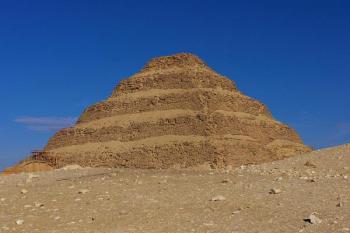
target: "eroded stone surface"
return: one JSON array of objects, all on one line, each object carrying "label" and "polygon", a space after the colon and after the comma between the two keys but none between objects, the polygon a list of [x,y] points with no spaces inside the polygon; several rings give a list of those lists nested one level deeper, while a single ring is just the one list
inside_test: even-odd
[{"label": "eroded stone surface", "polygon": [[[153,59],[138,73],[120,82],[110,97],[106,100],[88,107],[81,115],[76,125],[57,132],[49,141],[41,159],[56,168],[71,164],[94,167],[166,168],[177,167],[187,168],[209,163],[212,168],[235,167],[245,164],[254,164],[271,161],[310,151],[309,147],[305,146],[295,131],[287,126],[275,120],[266,106],[258,101],[246,96],[238,91],[234,82],[212,70],[199,57],[189,54],[177,54]],[[25,166],[17,167],[8,173],[25,170]]]}]

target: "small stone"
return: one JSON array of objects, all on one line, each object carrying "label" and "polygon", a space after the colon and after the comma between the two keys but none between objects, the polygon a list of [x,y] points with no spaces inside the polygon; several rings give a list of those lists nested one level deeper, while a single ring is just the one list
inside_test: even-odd
[{"label": "small stone", "polygon": [[28,205],[24,205],[24,208],[31,208],[33,206],[26,204]]},{"label": "small stone", "polygon": [[276,177],[276,181],[282,181],[284,179],[282,177],[278,177],[277,179]]},{"label": "small stone", "polygon": [[346,175],[342,177],[345,179],[348,179],[348,176]]},{"label": "small stone", "polygon": [[240,210],[235,210],[237,211],[233,211],[232,214],[237,214],[241,212]]},{"label": "small stone", "polygon": [[346,231],[349,232],[350,230],[350,228],[342,228],[342,231]]},{"label": "small stone", "polygon": [[319,224],[323,221],[321,219],[316,216],[316,213],[312,213],[308,218],[304,219],[304,221],[312,224]]},{"label": "small stone", "polygon": [[221,195],[216,195],[218,196],[214,196],[214,197],[209,200],[211,201],[223,201],[227,199],[225,197]]},{"label": "small stone", "polygon": [[0,198],[1,203],[2,202],[6,200],[6,198]]},{"label": "small stone", "polygon": [[221,184],[222,183],[224,184],[231,183],[233,182],[231,180],[227,178],[227,179],[222,180]]},{"label": "small stone", "polygon": [[44,205],[45,204],[38,202],[36,202],[34,203],[35,207],[43,207]]},{"label": "small stone", "polygon": [[282,190],[277,188],[273,188],[270,190],[270,194],[278,194],[282,193]]},{"label": "small stone", "polygon": [[25,221],[21,219],[17,219],[19,220],[16,220],[16,224],[18,225],[22,225],[24,222]]},{"label": "small stone", "polygon": [[309,161],[308,161],[303,165],[305,166],[314,168],[318,167],[316,165]]},{"label": "small stone", "polygon": [[28,193],[28,190],[24,189],[22,189],[21,192],[21,194],[25,194]]},{"label": "small stone", "polygon": [[343,206],[342,202],[339,202],[339,204],[338,202],[336,206],[338,207],[342,207]]},{"label": "small stone", "polygon": [[89,190],[87,189],[80,189],[78,192],[78,194],[85,194],[89,192]]},{"label": "small stone", "polygon": [[60,216],[57,216],[53,219],[55,220],[59,220],[60,218]]}]

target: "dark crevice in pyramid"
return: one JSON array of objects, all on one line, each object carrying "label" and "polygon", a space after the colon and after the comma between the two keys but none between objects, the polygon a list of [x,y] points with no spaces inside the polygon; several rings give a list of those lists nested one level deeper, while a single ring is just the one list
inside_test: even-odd
[{"label": "dark crevice in pyramid", "polygon": [[245,164],[253,164],[271,161],[310,151],[309,147],[305,146],[295,131],[287,126],[275,120],[265,105],[245,95],[238,91],[235,84],[229,79],[220,75],[207,66],[201,59],[191,54],[178,54],[171,56],[166,56],[153,59],[138,73],[127,79],[121,81],[108,99],[87,108],[80,117],[75,126],[61,130],[50,139],[45,149],[45,154],[56,162],[55,166],[59,167],[72,163],[84,166],[98,166],[148,168],[192,167],[203,164],[209,164],[215,167],[238,166]]}]

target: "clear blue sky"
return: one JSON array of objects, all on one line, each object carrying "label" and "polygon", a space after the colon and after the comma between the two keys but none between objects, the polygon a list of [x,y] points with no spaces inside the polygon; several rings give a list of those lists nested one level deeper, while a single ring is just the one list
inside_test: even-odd
[{"label": "clear blue sky", "polygon": [[0,5],[0,169],[20,160],[33,149],[43,147],[51,135],[59,128],[70,123],[89,105],[107,97],[118,82],[136,72],[152,57],[182,52],[196,53],[218,72],[234,80],[241,91],[267,104],[276,118],[296,128],[306,143],[317,148],[349,142],[350,138],[350,1],[323,0],[260,1],[205,0],[147,1],[67,1],[3,0]]}]

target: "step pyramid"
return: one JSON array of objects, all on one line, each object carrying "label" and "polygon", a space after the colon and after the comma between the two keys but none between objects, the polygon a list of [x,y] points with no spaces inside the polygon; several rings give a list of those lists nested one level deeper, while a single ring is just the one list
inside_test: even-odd
[{"label": "step pyramid", "polygon": [[200,166],[204,164],[217,168],[230,166],[234,167],[246,164],[256,164],[275,160],[310,151],[309,147],[304,145],[297,133],[290,127],[274,119],[266,106],[260,102],[245,95],[240,92],[233,81],[217,73],[205,64],[201,59],[194,55],[182,53],[171,56],[158,57],[147,63],[141,71],[130,77],[120,82],[108,99],[88,107],[82,114],[74,126],[59,131],[49,140],[42,157],[56,167],[60,167],[70,164],[78,164],[82,166],[99,166],[141,168],[167,168],[176,167],[183,168]]}]

